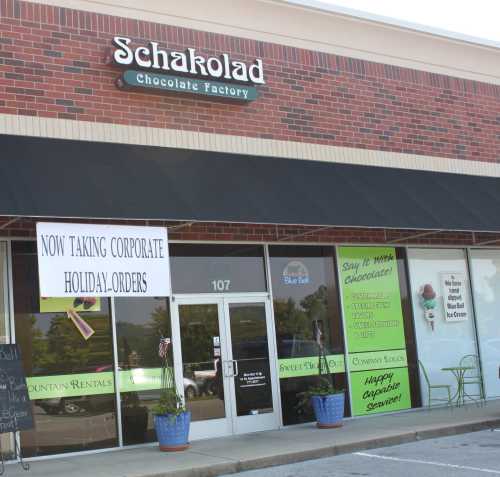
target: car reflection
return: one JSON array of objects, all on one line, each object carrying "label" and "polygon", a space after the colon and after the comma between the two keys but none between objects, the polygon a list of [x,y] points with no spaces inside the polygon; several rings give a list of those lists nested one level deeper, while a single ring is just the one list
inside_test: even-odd
[{"label": "car reflection", "polygon": [[199,397],[213,395],[217,393],[216,376],[217,363],[218,359],[203,362],[189,363],[184,365],[184,391],[186,400],[189,401]]},{"label": "car reflection", "polygon": [[[111,412],[115,410],[115,399],[109,394],[88,395],[65,397],[66,396],[35,400],[35,405],[39,407],[48,415],[78,415],[84,413],[100,413]],[[215,382],[216,371],[214,362],[208,363],[196,363],[200,369],[194,372],[192,377],[185,376],[183,380],[184,392],[186,400],[192,400],[205,395],[212,395],[216,393]],[[157,389],[130,391],[140,394],[141,400],[148,401],[154,401],[159,398],[160,388],[159,385]],[[99,373],[113,372],[113,365],[104,365],[93,369],[89,372]],[[41,370],[37,370],[36,376],[44,375]],[[129,371],[140,371],[144,368],[134,368]],[[118,366],[118,371],[126,371]],[[130,394],[130,392],[122,393],[122,395]]]}]

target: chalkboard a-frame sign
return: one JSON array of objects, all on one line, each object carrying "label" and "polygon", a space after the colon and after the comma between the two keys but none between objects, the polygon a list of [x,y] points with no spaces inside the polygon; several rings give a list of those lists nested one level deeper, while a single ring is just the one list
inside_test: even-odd
[{"label": "chalkboard a-frame sign", "polygon": [[0,345],[0,434],[30,429],[33,428],[33,419],[31,406],[24,371],[22,367],[21,357],[18,346],[9,344],[10,345]]}]

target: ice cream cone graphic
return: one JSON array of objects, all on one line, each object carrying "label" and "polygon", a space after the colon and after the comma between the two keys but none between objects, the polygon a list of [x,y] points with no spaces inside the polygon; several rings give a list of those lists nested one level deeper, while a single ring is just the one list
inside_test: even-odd
[{"label": "ice cream cone graphic", "polygon": [[420,300],[421,304],[424,309],[424,317],[429,324],[433,332],[434,330],[434,323],[435,317],[434,310],[436,306],[436,293],[433,289],[432,284],[425,284],[419,291]]}]

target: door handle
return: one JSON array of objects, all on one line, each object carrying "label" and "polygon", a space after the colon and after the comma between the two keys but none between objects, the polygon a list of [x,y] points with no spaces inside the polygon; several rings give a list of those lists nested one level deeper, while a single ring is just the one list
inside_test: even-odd
[{"label": "door handle", "polygon": [[235,360],[233,360],[234,366],[233,371],[235,368],[235,371],[233,375],[233,377],[237,377],[239,373],[238,364],[239,363]]},{"label": "door handle", "polygon": [[236,360],[226,360],[225,362],[224,360],[224,365],[225,371],[224,376],[230,378],[238,376],[238,364]]},{"label": "door handle", "polygon": [[224,377],[233,377],[234,375],[234,367],[231,360],[227,360],[225,361],[224,362]]}]

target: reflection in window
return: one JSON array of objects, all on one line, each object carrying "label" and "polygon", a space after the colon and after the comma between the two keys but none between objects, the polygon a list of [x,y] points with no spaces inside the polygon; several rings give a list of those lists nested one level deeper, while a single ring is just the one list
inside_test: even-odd
[{"label": "reflection in window", "polygon": [[[315,326],[321,330],[326,352],[331,355],[344,354],[341,320],[336,292],[334,265],[334,251],[332,247],[309,247],[275,246],[270,248],[270,260],[278,354],[278,358],[282,364],[288,359],[299,358],[308,358],[313,363],[317,363],[318,349],[315,339]],[[297,407],[299,400],[298,394],[305,391],[316,382],[316,371],[307,376],[295,377],[292,371],[291,376],[280,380],[282,399],[283,420],[285,425],[313,421],[312,410],[306,407]],[[334,381],[337,386],[345,387],[345,373],[334,374]]]},{"label": "reflection in window", "polygon": [[[481,367],[486,397],[490,398],[500,396],[499,362],[500,350],[500,330],[499,321],[500,299],[500,250],[486,250],[476,249],[470,251],[470,260],[477,329],[481,354]],[[471,391],[471,385],[467,385],[467,392]]]},{"label": "reflection in window", "polygon": [[171,337],[170,320],[168,298],[115,298],[116,329],[118,348],[119,374],[121,397],[122,425],[124,444],[135,444],[156,441],[153,417],[151,409],[158,401],[160,393],[161,362],[158,356],[158,348],[160,337]]},{"label": "reflection in window", "polygon": [[179,313],[184,380],[184,390],[187,410],[191,411],[193,421],[221,418],[225,417],[224,392],[222,374],[221,349],[218,308],[217,304],[204,304],[202,305],[179,305]]},{"label": "reflection in window", "polygon": [[261,303],[235,303],[229,305],[232,347],[232,357],[237,363],[237,375],[235,379],[236,407],[238,416],[267,413],[273,410],[267,330],[265,305]]},{"label": "reflection in window", "polygon": [[8,306],[7,299],[7,289],[8,291],[7,282],[7,276],[6,257],[7,259],[6,250],[6,245],[4,242],[0,242],[0,344],[5,344],[9,343],[9,333],[7,315]]},{"label": "reflection in window", "polygon": [[93,311],[78,310],[78,314],[96,332],[86,341],[66,313],[66,303],[55,300],[50,301],[54,311],[41,313],[37,269],[36,245],[31,242],[13,242],[12,249],[16,341],[20,346],[30,394],[33,400],[34,430],[21,432],[21,444],[24,457],[111,447],[117,445],[117,429],[115,417],[115,396],[114,392],[112,339],[108,298],[101,298]]},{"label": "reflection in window", "polygon": [[[9,335],[8,310],[7,292],[8,288],[7,269],[6,263],[7,255],[7,248],[5,242],[0,242],[0,344],[7,344],[10,342]],[[2,450],[5,459],[9,459],[13,458],[12,434],[0,434],[0,449]]]},{"label": "reflection in window", "polygon": [[263,247],[252,245],[224,245],[182,244],[170,244],[170,256],[172,280],[172,288],[175,293],[213,293],[248,292],[262,292],[267,290],[266,281]]}]

